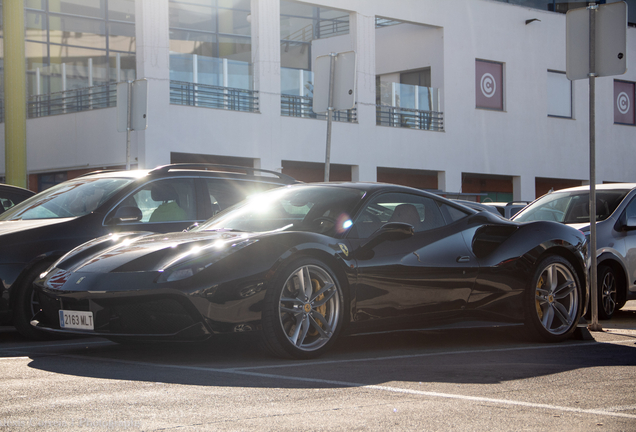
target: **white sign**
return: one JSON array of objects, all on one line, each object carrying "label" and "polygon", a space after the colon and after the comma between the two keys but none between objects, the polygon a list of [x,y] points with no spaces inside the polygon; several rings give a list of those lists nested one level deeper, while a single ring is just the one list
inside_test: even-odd
[{"label": "white sign", "polygon": [[[339,53],[334,56],[335,65],[334,76],[334,88],[332,106],[334,110],[346,110],[354,108],[355,104],[356,60],[356,56],[354,51]],[[328,111],[329,105],[329,83],[331,67],[331,55],[318,56],[313,64],[314,74],[313,109],[314,113],[324,113]]]},{"label": "white sign", "polygon": [[587,7],[569,10],[566,15],[566,74],[568,79],[573,80],[588,78],[589,73],[593,72],[599,77],[625,74],[627,65],[626,34],[627,26],[627,4],[623,1],[614,3],[599,5],[595,15],[595,60],[594,71],[590,71],[590,48],[589,44],[590,34],[590,11]]},{"label": "white sign", "polygon": [[[145,79],[141,79],[132,82],[131,109],[132,114],[131,119],[131,130],[145,130],[147,127],[147,85],[148,81]],[[128,127],[128,96],[129,82],[121,82],[117,84],[117,128],[119,132],[126,132]]]}]

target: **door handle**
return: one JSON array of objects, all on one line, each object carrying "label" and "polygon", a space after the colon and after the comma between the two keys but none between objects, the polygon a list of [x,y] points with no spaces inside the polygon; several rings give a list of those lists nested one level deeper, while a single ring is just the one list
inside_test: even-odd
[{"label": "door handle", "polygon": [[456,259],[457,264],[458,263],[465,263],[470,261],[470,257],[468,256],[461,256]]}]

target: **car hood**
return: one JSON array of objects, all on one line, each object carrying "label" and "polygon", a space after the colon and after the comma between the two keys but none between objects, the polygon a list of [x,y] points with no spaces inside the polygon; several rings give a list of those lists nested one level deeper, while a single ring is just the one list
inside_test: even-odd
[{"label": "car hood", "polygon": [[203,232],[195,232],[160,234],[149,234],[143,235],[132,233],[128,235],[116,235],[105,237],[105,241],[97,241],[93,247],[79,247],[77,254],[83,259],[77,260],[73,251],[57,264],[58,268],[80,273],[138,272],[145,271],[162,271],[185,262],[198,259],[215,261],[255,241],[258,234],[254,234],[238,232]]},{"label": "car hood", "polygon": [[0,221],[0,235],[11,234],[33,229],[61,224],[74,219],[75,218],[56,218],[54,219],[44,219],[22,220],[18,220]]}]

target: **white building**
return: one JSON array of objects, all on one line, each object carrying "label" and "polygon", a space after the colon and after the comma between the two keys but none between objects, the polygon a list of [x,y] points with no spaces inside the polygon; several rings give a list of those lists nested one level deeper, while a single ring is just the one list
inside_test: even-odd
[{"label": "white building", "polygon": [[[451,192],[475,193],[494,200],[531,200],[549,190],[586,183],[589,176],[588,80],[569,81],[566,77],[566,15],[562,11],[583,5],[552,0],[507,2],[491,0],[146,0],[28,0],[26,4],[26,42],[30,116],[27,122],[27,166],[30,188],[36,190],[93,169],[126,165],[126,133],[117,132],[114,82],[130,79],[148,80],[147,129],[131,132],[132,165],[147,168],[169,163],[199,161],[240,164],[285,172],[303,181],[323,180],[327,123],[310,112],[313,83],[312,65],[316,57],[333,52],[355,51],[357,58],[355,110],[341,113],[332,126],[331,180],[383,181]],[[636,182],[636,122],[634,117],[636,72],[636,2],[630,1],[627,35],[627,74],[596,79],[597,182]],[[4,176],[4,150],[0,154],[0,177]]]}]

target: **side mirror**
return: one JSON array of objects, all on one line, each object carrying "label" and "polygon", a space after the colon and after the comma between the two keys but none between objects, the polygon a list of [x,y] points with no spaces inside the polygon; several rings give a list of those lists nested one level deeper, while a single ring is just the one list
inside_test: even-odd
[{"label": "side mirror", "polygon": [[625,231],[636,230],[636,217],[632,217],[634,216],[628,218],[626,223],[623,227],[624,232]]},{"label": "side mirror", "polygon": [[414,235],[414,227],[410,224],[399,222],[391,222],[382,226],[369,237],[366,242],[361,245],[361,248],[369,250],[386,241],[396,241],[408,238]]},{"label": "side mirror", "polygon": [[114,224],[137,222],[141,221],[143,216],[141,211],[138,207],[128,206],[124,206],[119,208],[118,208],[115,214],[111,220]]}]

